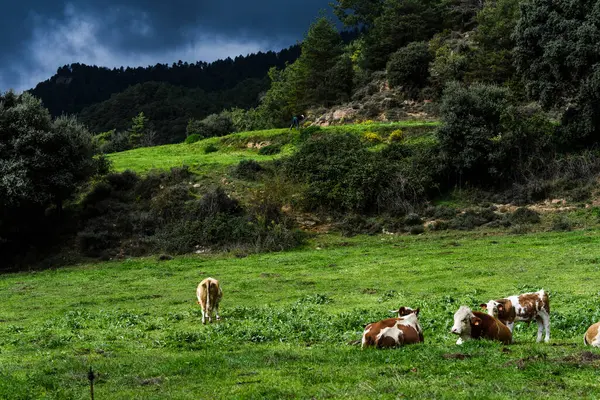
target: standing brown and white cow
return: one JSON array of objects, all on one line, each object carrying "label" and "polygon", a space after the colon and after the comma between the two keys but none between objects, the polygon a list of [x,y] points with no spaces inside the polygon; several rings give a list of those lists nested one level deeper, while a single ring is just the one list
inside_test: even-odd
[{"label": "standing brown and white cow", "polygon": [[214,309],[216,312],[216,319],[220,320],[219,311],[219,303],[222,297],[222,290],[218,281],[218,280],[210,277],[205,279],[198,285],[196,293],[197,294],[198,304],[200,304],[202,311],[202,323],[205,324],[207,315],[209,322],[212,322],[212,313]]},{"label": "standing brown and white cow", "polygon": [[550,306],[548,294],[542,288],[540,291],[507,297],[503,299],[491,300],[486,304],[481,304],[481,307],[485,309],[489,315],[496,317],[508,327],[512,333],[514,322],[520,321],[529,322],[536,320],[538,325],[537,343],[541,341],[543,332],[545,329],[545,342],[549,342],[550,338]]},{"label": "standing brown and white cow", "polygon": [[482,338],[499,341],[505,344],[510,344],[512,341],[512,333],[505,325],[496,318],[487,314],[476,311],[472,311],[468,306],[461,306],[458,311],[454,314],[454,324],[450,332],[460,336],[456,343],[460,345],[467,340],[474,339],[478,339]]},{"label": "standing brown and white cow", "polygon": [[584,336],[584,344],[586,345],[590,345],[594,347],[600,347],[600,322],[597,322],[589,327]]},{"label": "standing brown and white cow", "polygon": [[398,318],[391,318],[369,324],[365,328],[362,339],[362,348],[373,346],[379,348],[389,348],[424,342],[423,333],[418,321],[418,314],[420,309],[413,310],[403,307],[394,311],[400,314],[409,310],[413,311],[408,314]]}]

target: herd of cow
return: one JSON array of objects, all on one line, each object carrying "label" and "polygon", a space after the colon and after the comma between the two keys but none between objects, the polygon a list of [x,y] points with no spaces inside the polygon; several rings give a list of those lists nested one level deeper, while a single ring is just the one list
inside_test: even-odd
[{"label": "herd of cow", "polygon": [[[450,333],[458,335],[457,345],[467,340],[484,338],[499,341],[505,344],[511,344],[514,323],[519,321],[528,322],[536,321],[538,325],[537,343],[541,341],[545,331],[544,342],[550,342],[550,304],[548,295],[543,289],[537,292],[527,293],[490,301],[479,306],[487,312],[474,311],[466,306],[461,306],[454,315],[454,323]],[[424,342],[423,332],[418,320],[419,308],[401,307],[391,312],[397,313],[397,318],[391,318],[369,324],[365,327],[362,337],[362,348],[373,346],[379,348],[388,348]],[[206,278],[197,287],[197,298],[202,310],[202,323],[205,324],[207,319],[212,323],[212,313],[216,310],[216,319],[219,320],[219,306],[222,296],[222,291],[218,281],[213,278]],[[600,321],[589,327],[584,336],[584,344],[600,348]]]}]

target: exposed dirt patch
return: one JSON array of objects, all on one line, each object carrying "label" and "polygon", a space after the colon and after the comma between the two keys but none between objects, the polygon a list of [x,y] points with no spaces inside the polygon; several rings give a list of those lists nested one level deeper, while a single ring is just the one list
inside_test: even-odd
[{"label": "exposed dirt patch", "polygon": [[140,385],[144,386],[161,385],[164,379],[163,377],[154,377],[150,378],[142,379],[140,381]]},{"label": "exposed dirt patch", "polygon": [[517,360],[508,361],[508,362],[504,364],[505,367],[514,366],[518,369],[521,370],[525,368],[529,362],[542,361],[546,360],[546,356],[528,356],[530,357],[521,358]]},{"label": "exposed dirt patch", "polygon": [[557,361],[560,361],[568,363],[572,363],[580,365],[586,365],[598,363],[600,364],[600,354],[589,351],[585,351],[577,355],[573,355],[558,359]]},{"label": "exposed dirt patch", "polygon": [[361,291],[364,294],[375,294],[379,291],[377,289],[373,288],[366,288]]}]

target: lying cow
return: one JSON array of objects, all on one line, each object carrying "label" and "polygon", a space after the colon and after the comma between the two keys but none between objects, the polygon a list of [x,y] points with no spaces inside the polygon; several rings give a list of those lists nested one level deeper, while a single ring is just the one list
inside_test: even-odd
[{"label": "lying cow", "polygon": [[415,310],[411,308],[403,306],[396,310],[390,310],[391,313],[399,315],[398,316],[398,318],[400,318],[404,316],[406,316],[412,313],[416,313],[418,316],[419,309]]},{"label": "lying cow", "polygon": [[454,314],[454,324],[450,332],[460,336],[456,343],[460,345],[466,340],[482,338],[499,341],[505,344],[510,344],[512,341],[512,333],[504,324],[494,317],[482,312],[472,311],[468,306],[461,306],[458,311]]},{"label": "lying cow", "polygon": [[481,307],[485,309],[489,315],[496,317],[508,327],[512,333],[514,322],[519,321],[530,322],[535,319],[538,324],[538,329],[537,342],[542,341],[542,334],[545,329],[545,342],[550,341],[550,307],[548,294],[543,289],[537,292],[521,294],[502,299],[495,300],[491,300],[486,304],[481,304]]},{"label": "lying cow", "polygon": [[214,309],[216,312],[216,319],[220,320],[219,311],[219,303],[222,297],[222,290],[217,279],[211,278],[206,278],[198,285],[196,293],[197,294],[198,304],[200,304],[202,311],[202,324],[206,324],[206,317],[208,316],[209,322],[212,322],[212,313]]},{"label": "lying cow", "polygon": [[586,345],[590,345],[594,347],[600,347],[600,322],[597,322],[589,327],[584,336],[584,344]]},{"label": "lying cow", "polygon": [[420,309],[413,310],[403,307],[393,312],[408,313],[403,316],[396,318],[391,318],[369,324],[365,328],[362,339],[362,348],[373,346],[379,348],[391,348],[411,344],[424,342],[422,329],[418,321],[418,314]]}]

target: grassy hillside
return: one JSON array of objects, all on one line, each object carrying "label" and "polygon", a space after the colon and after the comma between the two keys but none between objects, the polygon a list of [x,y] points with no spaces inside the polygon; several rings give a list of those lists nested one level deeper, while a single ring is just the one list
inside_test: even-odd
[{"label": "grassy hillside", "polygon": [[[214,170],[236,164],[243,159],[270,160],[283,154],[287,154],[294,150],[294,138],[301,134],[297,131],[286,129],[275,129],[271,130],[238,133],[219,138],[210,138],[191,144],[186,143],[143,148],[108,155],[116,171],[123,171],[128,169],[138,172],[146,172],[152,169],[167,169],[184,165],[192,166],[201,172]],[[404,121],[393,123],[379,123],[324,127],[323,131],[342,131],[357,134],[372,131],[380,131],[387,132],[397,129],[401,129],[406,132],[408,140],[422,140],[423,133],[432,130],[438,123],[434,122],[412,121]],[[281,154],[276,156],[269,156],[259,155],[257,147],[248,148],[249,143],[255,144],[266,143],[280,143],[284,146]],[[210,145],[214,146],[219,150],[213,153],[205,154],[205,149]]]},{"label": "grassy hillside", "polygon": [[[582,336],[589,323],[599,319],[597,275],[600,268],[600,231],[586,230],[578,232],[491,236],[473,233],[418,236],[363,236],[350,239],[324,234],[297,251],[236,258],[228,255],[203,255],[160,262],[153,258],[118,261],[46,271],[1,275],[0,285],[0,398],[86,398],[88,391],[86,373],[90,365],[100,374],[96,387],[97,399],[225,398],[398,398],[465,397],[472,398],[594,398],[600,396],[597,369],[600,365],[600,351],[582,347]],[[535,326],[517,325],[514,345],[506,346],[487,342],[471,343],[458,347],[449,331],[454,311],[462,304],[474,306],[488,299],[542,287],[551,292],[552,316],[552,344],[535,344]],[[420,306],[426,343],[388,351],[365,350],[346,343],[359,338],[364,324],[390,315],[386,311],[401,305]],[[195,286],[205,276],[217,277],[223,284],[222,322],[202,327],[199,308],[195,303]]]}]

